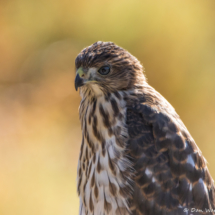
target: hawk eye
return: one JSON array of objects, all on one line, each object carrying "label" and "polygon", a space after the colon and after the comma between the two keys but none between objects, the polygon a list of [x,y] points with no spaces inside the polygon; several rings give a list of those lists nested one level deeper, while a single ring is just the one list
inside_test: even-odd
[{"label": "hawk eye", "polygon": [[107,75],[110,71],[110,67],[108,66],[104,66],[102,67],[97,71],[102,75]]}]

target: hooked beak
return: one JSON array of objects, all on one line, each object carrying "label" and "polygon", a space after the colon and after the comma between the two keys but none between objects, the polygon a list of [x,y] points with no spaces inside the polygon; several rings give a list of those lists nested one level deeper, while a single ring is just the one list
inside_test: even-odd
[{"label": "hooked beak", "polygon": [[83,68],[81,67],[77,70],[76,74],[75,83],[75,88],[77,92],[78,88],[84,85],[84,79],[82,78],[84,75]]}]

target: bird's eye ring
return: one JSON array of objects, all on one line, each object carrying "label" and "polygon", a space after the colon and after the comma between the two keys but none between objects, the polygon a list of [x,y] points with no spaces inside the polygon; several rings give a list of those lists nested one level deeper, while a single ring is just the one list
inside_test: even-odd
[{"label": "bird's eye ring", "polygon": [[110,67],[108,66],[104,66],[102,67],[97,71],[102,75],[107,75],[110,71]]}]

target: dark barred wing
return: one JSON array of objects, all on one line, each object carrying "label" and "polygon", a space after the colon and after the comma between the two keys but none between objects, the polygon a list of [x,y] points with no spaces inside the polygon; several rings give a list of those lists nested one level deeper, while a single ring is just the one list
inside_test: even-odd
[{"label": "dark barred wing", "polygon": [[162,108],[158,105],[145,102],[141,104],[139,99],[131,102],[133,103],[127,107],[127,123],[129,136],[128,147],[129,155],[134,165],[135,173],[134,184],[134,193],[130,204],[132,215],[172,215],[205,214],[215,214],[206,210],[210,209],[215,209],[214,194],[214,186],[212,177],[210,175],[206,165],[206,161],[189,133],[171,106],[174,113],[168,113],[168,107]]}]

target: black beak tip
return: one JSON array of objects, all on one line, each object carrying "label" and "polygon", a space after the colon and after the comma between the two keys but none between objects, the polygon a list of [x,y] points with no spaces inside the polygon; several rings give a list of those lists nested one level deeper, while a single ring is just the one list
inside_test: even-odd
[{"label": "black beak tip", "polygon": [[80,78],[79,74],[77,74],[75,80],[75,90],[77,91],[79,87],[80,87],[84,85],[83,80],[84,79]]}]

